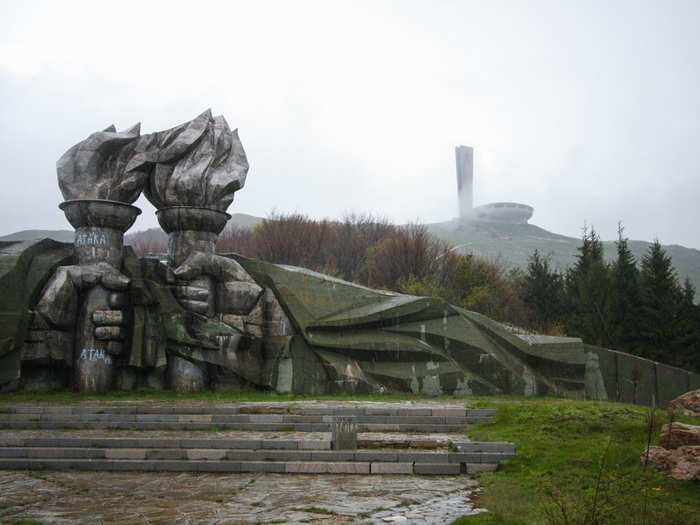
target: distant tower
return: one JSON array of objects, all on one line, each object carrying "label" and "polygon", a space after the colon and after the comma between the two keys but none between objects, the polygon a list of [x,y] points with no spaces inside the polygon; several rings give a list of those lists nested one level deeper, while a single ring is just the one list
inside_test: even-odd
[{"label": "distant tower", "polygon": [[459,209],[459,214],[460,218],[471,218],[473,211],[473,148],[462,145],[455,148],[458,193]]}]

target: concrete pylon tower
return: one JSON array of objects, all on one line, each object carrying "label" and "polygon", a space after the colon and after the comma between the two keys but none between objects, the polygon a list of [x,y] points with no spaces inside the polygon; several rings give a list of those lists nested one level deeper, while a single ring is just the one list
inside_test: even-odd
[{"label": "concrete pylon tower", "polygon": [[462,145],[455,148],[459,211],[459,218],[471,218],[473,214],[473,148]]}]

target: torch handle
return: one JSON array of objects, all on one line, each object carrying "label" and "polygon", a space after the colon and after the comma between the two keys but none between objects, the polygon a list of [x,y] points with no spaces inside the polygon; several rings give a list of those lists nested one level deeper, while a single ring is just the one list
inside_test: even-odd
[{"label": "torch handle", "polygon": [[99,340],[95,337],[95,325],[92,318],[92,313],[101,310],[110,310],[108,298],[111,292],[101,285],[97,285],[86,292],[81,299],[80,310],[77,322],[75,353],[75,385],[78,391],[85,392],[103,392],[111,390],[114,384],[114,366],[113,357],[107,352],[107,342]]}]

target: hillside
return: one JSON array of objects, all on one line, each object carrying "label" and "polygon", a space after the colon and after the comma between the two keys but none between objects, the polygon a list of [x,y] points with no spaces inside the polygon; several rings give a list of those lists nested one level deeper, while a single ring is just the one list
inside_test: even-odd
[{"label": "hillside", "polygon": [[[445,222],[426,224],[430,233],[453,244],[460,253],[472,253],[494,261],[499,261],[509,268],[526,268],[528,259],[535,249],[549,257],[556,268],[563,270],[574,263],[580,239],[556,234],[531,224],[504,224],[479,221],[464,222],[457,219]],[[681,282],[687,275],[698,291],[700,288],[700,250],[676,245],[665,245],[664,248],[671,257],[679,275]],[[25,230],[0,237],[0,241],[28,240],[48,237],[63,242],[72,242],[74,234],[68,230]],[[151,244],[167,245],[167,236],[160,228],[153,228],[148,230],[126,233],[125,244]],[[263,220],[259,217],[238,213],[232,215],[229,225],[244,228],[252,228]],[[629,248],[638,260],[647,252],[651,243],[646,241],[630,240]],[[614,241],[604,241],[605,256],[609,261],[615,258],[616,250]]]},{"label": "hillside", "polygon": [[[574,263],[581,240],[553,233],[531,224],[504,224],[479,221],[464,222],[453,220],[447,222],[428,224],[427,227],[432,234],[453,244],[460,253],[473,253],[494,261],[499,261],[508,267],[526,268],[528,259],[535,249],[550,258],[554,266],[562,270]],[[682,282],[688,276],[698,290],[700,287],[700,250],[676,245],[665,245],[664,248],[671,257]],[[635,257],[639,260],[648,250],[651,243],[646,241],[630,240],[629,247]],[[615,241],[604,241],[605,258],[612,261],[616,255]]]},{"label": "hillside", "polygon": [[0,236],[0,241],[23,241],[48,238],[61,242],[68,242],[72,243],[74,240],[74,231],[70,230],[23,230],[21,231],[12,233],[4,236]]}]

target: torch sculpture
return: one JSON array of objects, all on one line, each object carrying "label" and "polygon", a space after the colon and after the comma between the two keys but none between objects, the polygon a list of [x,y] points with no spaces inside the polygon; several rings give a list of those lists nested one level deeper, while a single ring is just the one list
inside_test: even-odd
[{"label": "torch sculpture", "polygon": [[[236,130],[231,131],[223,116],[213,117],[208,109],[193,120],[175,128],[151,135],[141,154],[136,154],[130,163],[130,169],[142,170],[150,173],[144,192],[148,199],[157,209],[157,219],[169,237],[168,250],[168,264],[171,269],[177,269],[190,257],[214,257],[217,239],[230,217],[225,211],[233,201],[234,193],[243,187],[248,169],[248,162]],[[205,275],[189,281],[181,280],[176,282],[175,291],[182,305],[189,310],[212,318],[216,311],[216,284],[211,276]],[[171,353],[168,358],[168,374],[171,389],[177,391],[199,391],[207,382],[206,371],[203,366]]]},{"label": "torch sculpture", "polygon": [[[58,183],[65,200],[59,206],[76,232],[74,244],[79,274],[83,269],[83,281],[95,275],[109,271],[118,273],[122,263],[123,236],[141,212],[137,207],[131,205],[142,191],[147,175],[136,171],[127,172],[127,165],[138,143],[141,128],[138,124],[126,131],[117,133],[114,126],[93,134],[67,151],[57,162]],[[114,381],[114,356],[121,351],[120,339],[124,338],[122,312],[116,308],[114,295],[102,284],[96,284],[82,293],[79,301],[74,356],[74,385],[81,392],[104,392],[112,389]]]}]

